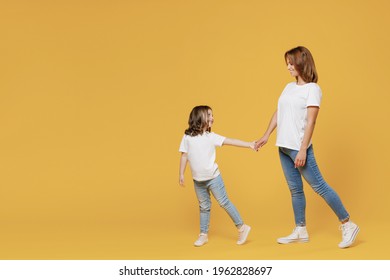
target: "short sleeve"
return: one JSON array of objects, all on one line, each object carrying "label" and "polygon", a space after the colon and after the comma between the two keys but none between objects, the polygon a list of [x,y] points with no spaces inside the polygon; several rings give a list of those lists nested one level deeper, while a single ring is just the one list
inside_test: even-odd
[{"label": "short sleeve", "polygon": [[182,138],[179,149],[179,152],[182,152],[187,153],[188,151],[188,144],[186,140],[186,136],[185,134]]},{"label": "short sleeve", "polygon": [[226,137],[220,135],[212,132],[211,134],[213,141],[214,145],[219,147],[222,146],[224,141],[225,141]]},{"label": "short sleeve", "polygon": [[313,84],[312,88],[311,86],[308,93],[307,103],[306,105],[307,107],[312,106],[318,106],[319,108],[322,98],[322,92],[320,88],[317,84]]}]

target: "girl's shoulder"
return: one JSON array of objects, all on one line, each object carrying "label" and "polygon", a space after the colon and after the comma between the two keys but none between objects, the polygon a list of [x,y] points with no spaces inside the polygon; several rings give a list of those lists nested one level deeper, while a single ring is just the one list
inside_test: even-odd
[{"label": "girl's shoulder", "polygon": [[205,133],[194,135],[184,134],[183,137],[183,139],[191,139],[200,138],[211,137],[209,136],[213,134],[213,132],[203,132]]},{"label": "girl's shoulder", "polygon": [[214,132],[209,132],[207,131],[202,134],[199,134],[194,136],[186,134],[183,135],[183,139],[193,139],[198,138],[196,139],[203,138],[208,138],[225,137],[223,136],[222,136]]},{"label": "girl's shoulder", "polygon": [[207,134],[209,136],[213,137],[218,136],[222,136],[212,131],[209,132],[204,133]]},{"label": "girl's shoulder", "polygon": [[222,139],[226,138],[226,137],[211,131],[209,132],[205,132],[203,135],[209,139],[215,140],[216,139],[218,140],[224,138]]}]

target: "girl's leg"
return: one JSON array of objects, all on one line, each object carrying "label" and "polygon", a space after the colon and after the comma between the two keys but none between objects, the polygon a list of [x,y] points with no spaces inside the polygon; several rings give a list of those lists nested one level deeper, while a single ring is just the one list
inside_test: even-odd
[{"label": "girl's leg", "polygon": [[301,227],[306,226],[305,211],[306,205],[306,201],[303,189],[303,184],[301,175],[299,171],[294,164],[294,160],[297,154],[297,151],[280,147],[279,150],[279,154],[282,167],[292,198],[292,203],[294,214],[296,227],[297,226]]},{"label": "girl's leg", "polygon": [[194,180],[194,186],[196,195],[198,199],[200,212],[200,233],[207,234],[209,230],[209,229],[211,202],[209,189],[206,183],[210,181],[199,182]]},{"label": "girl's leg", "polygon": [[243,225],[243,220],[242,220],[240,215],[236,208],[231,202],[228,197],[226,192],[224,183],[220,174],[219,176],[211,180],[209,184],[210,188],[210,190],[219,204],[229,215],[233,221],[237,228]]},{"label": "girl's leg", "polygon": [[342,203],[338,195],[326,182],[323,178],[318,167],[314,155],[313,148],[314,147],[310,146],[307,151],[307,157],[305,166],[301,167],[300,170],[305,179],[310,185],[316,193],[320,195],[324,199],[334,212],[337,216],[340,221],[343,222],[347,221],[349,219],[349,215]]}]

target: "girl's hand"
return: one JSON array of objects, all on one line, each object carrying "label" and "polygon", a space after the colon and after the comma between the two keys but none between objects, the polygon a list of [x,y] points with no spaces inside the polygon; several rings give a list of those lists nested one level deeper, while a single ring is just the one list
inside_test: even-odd
[{"label": "girl's hand", "polygon": [[256,142],[254,141],[249,143],[249,148],[255,151],[257,151],[256,147],[255,149]]},{"label": "girl's hand", "polygon": [[306,161],[306,150],[300,150],[297,155],[294,162],[295,166],[295,168],[299,167],[303,167],[305,165]]},{"label": "girl's hand", "polygon": [[263,146],[268,142],[268,137],[266,136],[261,137],[259,140],[258,139],[255,143],[255,149],[256,151]]}]

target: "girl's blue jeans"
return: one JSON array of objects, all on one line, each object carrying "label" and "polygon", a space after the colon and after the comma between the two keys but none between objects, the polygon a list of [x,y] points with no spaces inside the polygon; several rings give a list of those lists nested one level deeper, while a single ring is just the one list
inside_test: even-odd
[{"label": "girl's blue jeans", "polygon": [[324,199],[338,217],[339,221],[343,222],[349,218],[349,214],[344,207],[338,195],[326,182],[323,178],[318,167],[315,159],[312,144],[307,150],[307,156],[305,165],[302,167],[295,168],[294,161],[298,153],[298,151],[282,147],[279,147],[279,154],[281,163],[286,180],[291,193],[293,210],[294,212],[295,222],[296,226],[306,226],[306,218],[305,214],[306,202],[305,195],[303,189],[302,175],[312,189]]},{"label": "girl's blue jeans", "polygon": [[194,185],[196,194],[199,202],[200,214],[200,233],[208,233],[210,220],[211,200],[210,194],[211,192],[221,207],[227,212],[234,223],[238,227],[244,224],[235,206],[232,204],[227,195],[222,177],[220,175],[215,178],[210,180],[202,181],[198,181],[194,180]]}]

